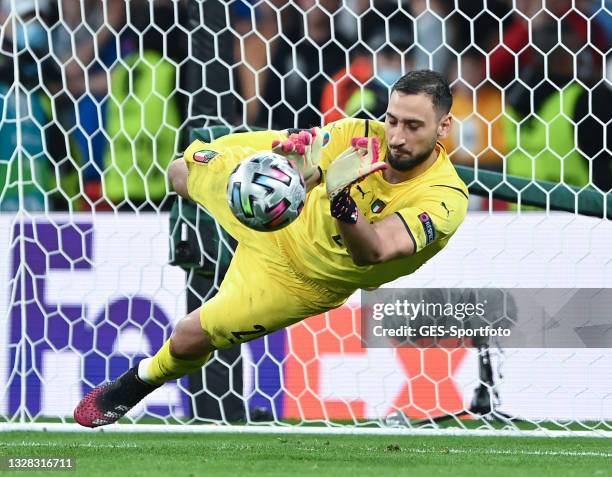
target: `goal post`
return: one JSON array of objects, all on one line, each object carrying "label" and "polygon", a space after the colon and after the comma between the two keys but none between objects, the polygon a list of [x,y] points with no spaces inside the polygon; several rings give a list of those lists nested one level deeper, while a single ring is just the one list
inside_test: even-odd
[{"label": "goal post", "polygon": [[[454,130],[444,144],[473,197],[467,219],[445,249],[417,272],[387,286],[398,294],[468,295],[471,306],[479,293],[504,292],[504,320],[530,318],[514,325],[529,339],[559,328],[551,317],[586,316],[576,305],[597,315],[560,345],[534,341],[512,347],[494,339],[485,346],[363,346],[370,309],[361,302],[378,298],[377,292],[357,291],[344,306],[234,349],[226,360],[220,353],[196,375],[165,384],[109,430],[176,432],[289,432],[608,436],[612,430],[611,382],[612,351],[603,304],[612,285],[610,188],[610,36],[605,27],[612,13],[604,2],[540,2],[506,1],[466,2],[383,0],[217,0],[134,2],[79,2],[80,9],[64,8],[70,1],[8,0],[0,2],[0,268],[6,287],[0,294],[0,430],[28,429],[77,430],[71,417],[74,406],[92,387],[112,379],[161,348],[179,319],[218,290],[236,245],[206,210],[174,196],[165,169],[193,138],[208,141],[237,130],[300,128],[323,125],[345,116],[381,118],[392,83],[407,70],[432,67],[448,79],[454,92]],[[243,414],[229,412],[227,402],[244,410]],[[228,385],[216,386],[214,372]]]}]

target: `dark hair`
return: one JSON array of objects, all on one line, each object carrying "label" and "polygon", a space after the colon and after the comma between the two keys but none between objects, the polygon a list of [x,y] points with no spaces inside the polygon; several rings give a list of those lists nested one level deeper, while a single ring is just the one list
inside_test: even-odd
[{"label": "dark hair", "polygon": [[431,99],[435,109],[442,114],[446,114],[450,111],[452,104],[452,96],[449,85],[442,75],[437,72],[430,70],[417,70],[409,72],[400,78],[393,86],[391,92],[395,91],[405,94],[427,94]]}]

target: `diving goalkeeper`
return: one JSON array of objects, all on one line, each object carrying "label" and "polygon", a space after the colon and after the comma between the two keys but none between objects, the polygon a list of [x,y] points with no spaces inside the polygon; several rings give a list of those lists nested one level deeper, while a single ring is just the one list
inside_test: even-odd
[{"label": "diving goalkeeper", "polygon": [[[393,85],[384,122],[359,119],[345,119],[311,131],[270,131],[232,134],[218,139],[209,144],[196,141],[187,148],[183,158],[171,164],[169,175],[176,192],[203,205],[239,244],[218,294],[178,322],[170,338],[152,358],[147,358],[112,382],[97,387],[81,400],[74,412],[75,421],[84,426],[95,427],[115,422],[148,394],[166,382],[196,371],[205,364],[213,351],[245,342],[342,305],[356,289],[375,287],[415,271],[445,246],[465,217],[468,203],[468,192],[438,140],[448,135],[452,122],[450,112],[452,97],[448,84],[437,72],[422,70],[408,73]],[[276,232],[257,232],[240,223],[232,214],[226,196],[228,178],[238,163],[255,152],[271,149],[287,157],[300,169],[309,190],[303,212],[295,222]]]}]

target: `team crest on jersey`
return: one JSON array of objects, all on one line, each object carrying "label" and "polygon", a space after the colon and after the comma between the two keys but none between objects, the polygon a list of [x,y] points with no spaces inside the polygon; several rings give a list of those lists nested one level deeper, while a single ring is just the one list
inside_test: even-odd
[{"label": "team crest on jersey", "polygon": [[195,152],[193,155],[193,160],[196,162],[205,164],[212,160],[212,159],[218,155],[218,152],[217,152],[210,150],[202,150]]},{"label": "team crest on jersey", "polygon": [[418,217],[423,227],[425,234],[426,242],[427,246],[435,240],[435,229],[432,221],[429,215],[425,212],[424,212],[420,214],[419,213]]},{"label": "team crest on jersey", "polygon": [[383,201],[380,199],[376,199],[371,205],[371,209],[372,213],[378,214],[379,213],[385,208],[387,204]]}]

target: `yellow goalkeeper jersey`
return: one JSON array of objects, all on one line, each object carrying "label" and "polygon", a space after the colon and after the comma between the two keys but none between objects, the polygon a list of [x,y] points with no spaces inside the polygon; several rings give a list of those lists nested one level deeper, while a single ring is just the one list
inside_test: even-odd
[{"label": "yellow goalkeeper jersey", "polygon": [[[460,179],[443,146],[437,144],[438,158],[430,168],[417,177],[401,183],[391,184],[385,180],[380,172],[371,175],[351,189],[351,194],[363,215],[372,223],[396,213],[402,220],[415,247],[414,255],[379,264],[364,266],[355,266],[342,240],[336,221],[330,215],[330,206],[324,183],[319,184],[308,195],[302,216],[289,226],[278,233],[279,240],[296,266],[301,268],[308,277],[322,283],[334,290],[376,287],[400,277],[413,273],[446,245],[466,216],[468,204],[468,191],[464,182]],[[329,144],[324,150],[321,165],[324,172],[330,162],[349,146],[352,137],[365,136],[378,137],[380,141],[381,160],[386,159],[387,145],[383,122],[359,119],[344,119],[326,126],[331,135]]]},{"label": "yellow goalkeeper jersey", "polygon": [[[306,278],[333,292],[345,294],[360,288],[376,287],[402,276],[413,273],[446,245],[465,217],[468,203],[468,190],[456,172],[443,146],[438,144],[438,158],[430,168],[416,178],[397,184],[388,183],[379,171],[352,187],[351,194],[364,216],[372,223],[396,213],[402,220],[415,247],[415,255],[365,267],[355,265],[343,242],[335,220],[331,216],[324,181],[309,192],[303,212],[297,220],[285,228],[273,233],[254,233],[252,240],[270,240],[271,236],[275,238],[294,268]],[[210,172],[220,179],[217,193],[224,193],[230,171],[239,160],[257,151],[269,150],[273,139],[286,137],[285,133],[277,131],[265,131],[224,136],[208,145],[197,141],[186,150],[185,158],[191,169],[198,162],[208,162],[209,157],[204,152],[225,157],[223,161],[210,160]],[[359,119],[344,119],[325,126],[331,137],[328,145],[324,148],[320,166],[324,175],[328,165],[342,152],[350,146],[351,138],[366,136],[379,138],[384,161],[387,148],[383,122]],[[189,192],[193,199],[201,203],[210,190],[200,190],[194,180]],[[205,155],[204,159],[196,158],[199,153]]]}]

